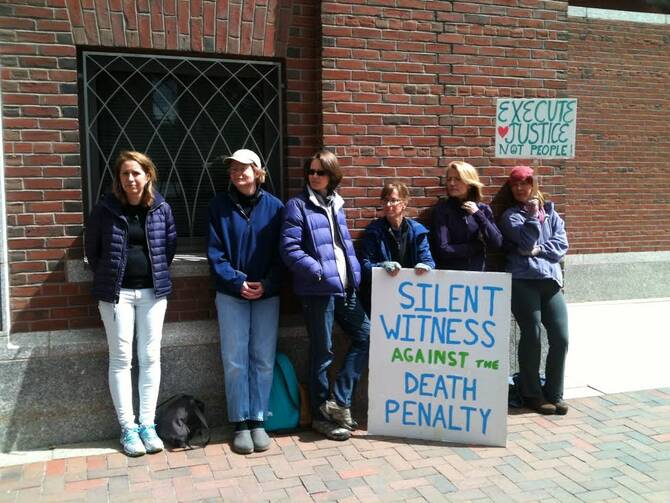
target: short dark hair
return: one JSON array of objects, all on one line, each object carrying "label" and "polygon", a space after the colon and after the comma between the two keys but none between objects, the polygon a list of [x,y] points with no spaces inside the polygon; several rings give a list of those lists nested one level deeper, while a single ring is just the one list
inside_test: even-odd
[{"label": "short dark hair", "polygon": [[322,168],[327,174],[329,178],[328,190],[330,191],[335,190],[342,180],[343,175],[337,157],[330,151],[323,149],[317,152],[309,159],[305,162],[304,169],[304,179],[306,184],[309,184],[309,172],[311,164],[313,160],[319,160]]}]

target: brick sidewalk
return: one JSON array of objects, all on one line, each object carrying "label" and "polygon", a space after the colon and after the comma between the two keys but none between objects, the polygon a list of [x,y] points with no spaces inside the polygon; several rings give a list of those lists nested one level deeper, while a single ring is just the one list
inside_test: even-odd
[{"label": "brick sidewalk", "polygon": [[468,447],[397,439],[370,438],[360,431],[348,442],[341,443],[325,440],[309,431],[277,437],[269,452],[247,456],[234,455],[226,443],[214,443],[203,449],[170,452],[130,459],[119,453],[55,460],[0,469],[0,501],[157,501],[340,501],[344,502],[401,501],[626,501],[670,501],[670,388],[570,400],[570,415],[562,417],[524,413],[510,415],[507,448]]}]

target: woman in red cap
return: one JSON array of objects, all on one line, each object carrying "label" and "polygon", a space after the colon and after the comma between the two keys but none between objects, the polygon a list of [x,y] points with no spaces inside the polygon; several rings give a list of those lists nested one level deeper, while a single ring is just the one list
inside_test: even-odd
[{"label": "woman in red cap", "polygon": [[[521,332],[518,350],[521,394],[527,407],[543,414],[566,414],[569,408],[562,398],[565,362],[568,345],[568,330],[567,309],[562,292],[563,280],[560,262],[567,253],[568,243],[563,221],[555,210],[553,203],[546,201],[544,195],[539,191],[532,167],[518,166],[512,169],[507,184],[512,197],[511,206],[501,215],[500,224],[507,252],[507,271],[512,273],[512,310]],[[549,345],[545,369],[546,381],[542,388],[539,375],[541,352],[541,324],[546,328]]]}]

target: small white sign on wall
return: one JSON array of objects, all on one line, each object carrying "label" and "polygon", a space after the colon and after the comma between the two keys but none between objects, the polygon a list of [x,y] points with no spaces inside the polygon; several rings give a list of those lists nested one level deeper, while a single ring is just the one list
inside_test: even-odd
[{"label": "small white sign on wall", "polygon": [[549,159],[574,158],[575,148],[577,99],[521,99],[501,98],[497,100],[496,115],[495,144],[495,158]]},{"label": "small white sign on wall", "polygon": [[508,387],[511,278],[510,274],[434,270],[418,276],[412,269],[404,269],[394,278],[380,268],[374,268],[373,276],[370,353],[368,431],[373,434],[471,444],[501,446],[506,445]]}]

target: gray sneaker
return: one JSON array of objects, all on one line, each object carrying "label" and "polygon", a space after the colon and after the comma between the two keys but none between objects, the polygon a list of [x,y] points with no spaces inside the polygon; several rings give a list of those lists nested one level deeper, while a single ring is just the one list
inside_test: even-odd
[{"label": "gray sneaker", "polygon": [[319,408],[319,410],[324,417],[340,426],[340,427],[345,428],[351,431],[355,429],[358,425],[356,421],[352,419],[350,408],[338,405],[334,400],[326,400]]},{"label": "gray sneaker", "polygon": [[329,421],[316,420],[312,422],[312,428],[316,431],[324,435],[329,439],[339,441],[343,441],[348,440],[351,436],[351,431],[345,428],[341,427],[334,423]]}]

